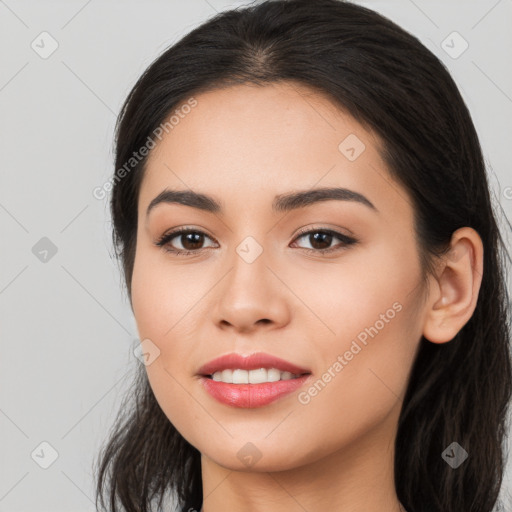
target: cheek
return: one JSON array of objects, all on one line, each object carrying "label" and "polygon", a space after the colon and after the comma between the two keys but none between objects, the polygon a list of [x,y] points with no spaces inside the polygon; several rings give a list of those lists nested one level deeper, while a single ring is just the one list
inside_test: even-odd
[{"label": "cheek", "polygon": [[[417,293],[419,289],[420,271],[419,264],[412,248],[410,256],[403,244],[398,248],[383,242],[379,244],[374,243],[370,251],[365,248],[345,254],[338,262],[328,263],[309,262],[301,265],[299,271],[293,268],[283,271],[286,281],[294,284],[294,293],[303,300],[309,312],[311,326],[316,324],[319,336],[334,343],[326,345],[328,351],[330,346],[340,349],[347,340],[351,340],[363,332],[360,339],[364,341],[366,329],[375,331],[372,327],[376,325],[378,331],[389,331],[389,324],[400,325],[405,317],[418,309]],[[299,312],[298,317],[299,323],[305,320]]]},{"label": "cheek", "polygon": [[338,335],[333,343],[328,336],[324,338],[325,343],[319,342],[317,346],[321,353],[317,354],[322,359],[317,366],[316,380],[298,396],[299,402],[303,408],[304,418],[314,418],[315,428],[327,433],[324,439],[326,446],[334,446],[342,440],[348,446],[359,437],[386,421],[392,411],[396,415],[405,394],[410,369],[413,362],[420,335],[416,327],[416,307],[410,297],[392,293],[382,293],[380,302],[375,298],[371,308],[352,306],[345,315],[339,315],[337,323],[331,319]]},{"label": "cheek", "polygon": [[190,357],[190,337],[184,331],[187,324],[185,315],[191,305],[182,297],[188,294],[180,294],[180,289],[186,288],[183,277],[178,271],[171,274],[162,267],[162,261],[147,250],[142,250],[137,254],[132,277],[132,303],[140,340],[148,339],[158,348],[158,356],[149,364],[145,366],[150,386],[161,409],[169,420],[188,442],[194,441],[188,437],[194,429],[196,411],[191,406],[191,397],[188,389],[191,369],[186,364]]},{"label": "cheek", "polygon": [[[409,257],[404,257],[406,251],[403,244],[398,248],[384,244],[362,258],[355,255],[345,259],[344,264],[315,274],[305,272],[301,280],[303,285],[301,296],[308,298],[308,306],[322,322],[316,321],[319,331],[326,333],[319,338],[315,350],[319,371],[323,376],[319,385],[322,394],[320,410],[329,410],[329,403],[338,404],[340,408],[357,410],[362,407],[375,412],[381,407],[383,412],[397,400],[406,387],[408,374],[421,337],[421,296],[420,267],[412,249]],[[368,402],[373,404],[372,409],[365,406]]]},{"label": "cheek", "polygon": [[173,334],[186,326],[189,313],[195,314],[196,307],[201,307],[201,298],[205,295],[208,281],[198,272],[197,267],[176,264],[169,261],[162,249],[156,249],[142,247],[136,254],[132,279],[132,306],[139,330],[140,336],[152,338],[163,341],[172,339]]},{"label": "cheek", "polygon": [[179,265],[171,265],[166,258],[151,248],[143,247],[137,250],[132,277],[132,305],[140,340],[148,340],[156,345],[158,355],[151,364],[146,366],[148,378],[156,398],[170,419],[180,422],[174,415],[190,409],[190,394],[183,388],[190,385],[190,377],[196,369],[193,364],[201,358],[197,354],[198,325],[197,318],[205,318],[207,305],[204,299],[208,288],[212,286],[207,277],[199,275],[197,269]]},{"label": "cheek", "polygon": [[157,269],[153,266],[150,258],[146,257],[146,254],[138,249],[136,255],[131,283],[133,312],[137,323],[140,339],[149,338],[158,338],[164,327],[163,320],[166,317],[161,314],[162,302],[160,292],[160,286],[156,278],[157,274]]}]

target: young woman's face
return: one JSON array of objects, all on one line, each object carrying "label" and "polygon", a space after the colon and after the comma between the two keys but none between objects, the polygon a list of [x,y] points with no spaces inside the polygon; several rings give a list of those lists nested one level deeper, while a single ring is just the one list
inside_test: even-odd
[{"label": "young woman's face", "polygon": [[[283,470],[311,463],[329,455],[358,458],[362,450],[391,450],[408,376],[422,333],[424,295],[418,249],[415,242],[412,205],[406,191],[391,178],[377,150],[378,141],[354,119],[336,109],[327,99],[297,84],[285,83],[262,87],[242,85],[197,95],[193,108],[178,110],[172,126],[150,155],[139,198],[137,242],[132,284],[133,309],[141,339],[149,356],[147,367],[149,381],[161,408],[180,433],[204,455],[226,468],[243,469],[254,463],[254,471]],[[286,361],[309,373],[295,383],[253,384],[227,384],[199,375],[201,366],[220,356],[235,352],[243,356],[262,352]],[[175,202],[158,202],[147,215],[148,205],[165,190],[182,191],[210,196],[220,207],[216,212]],[[310,200],[321,197],[310,193],[320,189],[347,189],[324,201],[283,201],[288,194],[307,193]],[[237,378],[275,378],[276,372],[237,372]],[[163,235],[183,227],[193,232],[168,238],[164,247],[156,244]],[[187,255],[173,254],[172,250],[193,251]],[[260,366],[279,369],[279,364],[264,363]],[[288,391],[280,396],[271,394],[275,389]],[[228,364],[234,370],[242,365]]]}]

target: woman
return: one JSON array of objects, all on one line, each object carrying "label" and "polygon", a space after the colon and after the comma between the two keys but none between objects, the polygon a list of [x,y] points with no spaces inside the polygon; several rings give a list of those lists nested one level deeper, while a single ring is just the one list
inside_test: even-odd
[{"label": "woman", "polygon": [[143,364],[130,401],[123,404],[115,428],[100,456],[97,492],[102,505],[110,510],[145,511],[163,509],[166,498],[175,499],[180,510],[211,512],[238,510],[264,511],[325,510],[397,512],[491,512],[496,505],[504,470],[502,446],[511,391],[508,319],[504,273],[504,247],[492,209],[481,149],[469,112],[445,67],[417,39],[372,10],[336,0],[276,0],[220,14],[193,30],[151,64],[129,94],[119,118],[111,205],[113,232],[140,338]]}]

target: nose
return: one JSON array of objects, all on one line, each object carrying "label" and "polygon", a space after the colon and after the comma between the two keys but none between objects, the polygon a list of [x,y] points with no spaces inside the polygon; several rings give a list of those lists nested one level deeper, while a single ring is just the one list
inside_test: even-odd
[{"label": "nose", "polygon": [[219,285],[215,297],[214,320],[218,327],[225,330],[230,329],[240,333],[249,333],[259,329],[275,329],[286,325],[290,320],[290,292],[278,277],[278,272],[267,265],[267,260],[264,252],[255,260],[249,263],[236,253],[233,259],[233,263],[227,274]]}]

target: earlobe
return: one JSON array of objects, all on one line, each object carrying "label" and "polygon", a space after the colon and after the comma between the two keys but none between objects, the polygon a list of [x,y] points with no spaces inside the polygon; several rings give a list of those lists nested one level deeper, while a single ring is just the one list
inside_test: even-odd
[{"label": "earlobe", "polygon": [[477,302],[483,274],[483,246],[480,236],[473,228],[464,227],[455,231],[452,236],[450,251],[441,258],[436,276],[431,276],[432,281],[426,306],[423,335],[428,340],[434,343],[444,343],[452,340],[473,315]]}]

